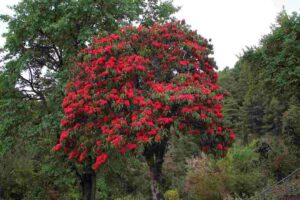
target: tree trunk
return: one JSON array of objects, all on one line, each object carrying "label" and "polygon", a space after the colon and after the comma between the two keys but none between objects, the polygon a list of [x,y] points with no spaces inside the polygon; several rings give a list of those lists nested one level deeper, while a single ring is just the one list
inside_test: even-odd
[{"label": "tree trunk", "polygon": [[151,180],[150,184],[151,186],[152,200],[163,200],[164,198],[162,194],[159,190],[159,184],[155,177],[156,176],[150,169],[150,182]]},{"label": "tree trunk", "polygon": [[96,174],[94,170],[92,169],[90,165],[86,165],[83,172],[82,177],[82,185],[81,183],[83,195],[83,200],[95,200],[96,198]]},{"label": "tree trunk", "polygon": [[162,165],[164,161],[164,157],[167,145],[167,141],[166,139],[157,144],[153,144],[145,147],[144,152],[143,154],[146,159],[149,169],[151,185],[152,200],[162,200],[164,199],[163,195],[159,190],[159,186],[163,186],[162,169]]},{"label": "tree trunk", "polygon": [[1,187],[0,185],[0,200],[4,200],[4,192]]}]

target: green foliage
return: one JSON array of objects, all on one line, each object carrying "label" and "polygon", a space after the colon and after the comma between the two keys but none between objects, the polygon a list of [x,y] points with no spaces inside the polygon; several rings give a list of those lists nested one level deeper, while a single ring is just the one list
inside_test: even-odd
[{"label": "green foliage", "polygon": [[179,199],[179,195],[177,191],[178,190],[170,190],[166,191],[164,195],[166,200],[179,200],[180,198]]},{"label": "green foliage", "polygon": [[125,196],[120,198],[113,199],[116,200],[139,200],[135,198],[130,195],[127,195],[129,196]]},{"label": "green foliage", "polygon": [[300,35],[300,17],[298,13],[293,13],[292,15],[288,15],[285,11],[282,11],[277,18],[277,24],[273,26],[272,33],[264,37],[261,42],[262,44],[261,52],[263,60],[259,60],[262,64],[264,68],[263,73],[266,78],[266,83],[268,83],[274,88],[276,93],[285,91],[290,94],[291,91],[299,87],[300,74],[299,61],[297,58],[300,53],[300,46],[298,42]]},{"label": "green foliage", "polygon": [[260,140],[266,142],[270,147],[270,151],[268,152],[267,159],[264,163],[265,164],[265,168],[268,168],[269,174],[271,176],[277,181],[279,181],[286,176],[291,173],[297,168],[299,168],[300,161],[299,156],[300,151],[299,153],[298,147],[293,144],[293,140],[289,137],[275,137],[271,138],[265,138]]},{"label": "green foliage", "polygon": [[[295,166],[299,166],[299,151],[295,147],[288,139],[273,137],[267,138],[260,138],[260,140],[254,140],[248,145],[243,145],[236,143],[232,149],[230,149],[226,157],[222,159],[217,160],[203,156],[186,159],[185,169],[187,169],[185,176],[184,192],[181,194],[187,199],[222,199],[226,198],[233,199],[250,199],[256,197],[259,199],[260,192],[263,191],[263,188],[267,188],[279,180],[277,176],[284,175],[281,178],[285,177],[295,169]],[[281,187],[288,189],[292,187],[297,188],[297,179],[286,183]],[[270,149],[264,155],[262,146],[267,143]]]},{"label": "green foliage", "polygon": [[109,187],[106,182],[104,178],[102,177],[101,177],[97,179],[96,188],[97,188],[97,192],[96,196],[100,199],[103,200],[107,200],[108,198],[109,191]]},{"label": "green foliage", "polygon": [[195,158],[190,160],[189,161],[189,169],[186,178],[185,191],[187,195],[187,199],[208,200],[212,199],[219,200],[223,199],[226,195],[226,189],[225,184],[226,180],[223,172],[217,168],[213,160],[205,158]]},{"label": "green foliage", "polygon": [[[247,48],[233,69],[224,69],[220,74],[220,84],[228,90],[231,96],[225,100],[224,108],[225,118],[227,122],[232,124],[243,144],[250,143],[250,146],[240,147],[241,149],[237,146],[229,151],[227,157],[223,160],[218,162],[224,169],[229,170],[226,177],[228,180],[227,188],[233,193],[241,197],[244,195],[249,196],[256,194],[253,198],[261,199],[259,192],[266,186],[273,182],[279,181],[300,166],[299,157],[299,107],[300,103],[299,86],[299,59],[294,59],[300,55],[300,46],[298,41],[300,36],[300,17],[298,13],[294,13],[289,15],[283,10],[277,18],[277,23],[272,26],[272,32],[262,38],[260,45],[256,47]],[[251,140],[256,139],[257,143],[255,149]],[[271,194],[267,197],[272,199]],[[267,179],[262,181],[261,177]],[[238,159],[237,154],[242,158]],[[246,175],[243,171],[247,171]],[[257,148],[256,152],[253,151]]]},{"label": "green foliage", "polygon": [[[121,26],[147,21],[150,26],[157,18],[161,21],[169,20],[169,16],[177,10],[172,4],[172,1],[116,0],[109,1],[95,0],[80,0],[76,1],[70,0],[63,1],[57,0],[23,0],[12,8],[14,16],[0,15],[1,20],[8,23],[7,33],[3,34],[6,40],[3,50],[6,54],[4,58],[5,64],[0,70],[0,169],[0,190],[4,191],[5,199],[16,199],[20,198],[31,199],[80,199],[79,188],[80,184],[76,172],[80,173],[80,167],[64,161],[61,157],[53,156],[52,148],[59,136],[61,112],[61,106],[66,81],[68,80],[69,68],[77,52],[88,45],[96,33],[111,33]],[[112,193],[105,184],[110,183],[106,176],[104,181],[100,178],[100,197],[107,198]],[[147,13],[150,9],[153,14],[150,18]]]},{"label": "green foliage", "polygon": [[259,154],[254,151],[256,151],[255,140],[250,145],[244,146],[236,145],[231,149],[229,151],[227,155],[224,159],[217,161],[217,165],[220,169],[224,170],[223,172],[225,177],[225,181],[226,187],[230,192],[232,194],[239,196],[249,196],[253,195],[255,191],[257,191],[261,188],[267,184],[268,180],[265,174],[259,159]]},{"label": "green foliage", "polygon": [[231,122],[235,129],[242,134],[243,142],[247,142],[258,135],[268,134],[277,135],[282,135],[292,130],[287,124],[289,120],[285,116],[292,111],[290,110],[288,100],[294,96],[294,104],[298,104],[300,99],[299,90],[300,83],[299,80],[299,59],[294,59],[300,55],[300,46],[298,40],[300,36],[300,29],[299,27],[300,17],[298,13],[294,13],[290,16],[283,10],[277,18],[277,23],[273,25],[271,33],[263,37],[259,46],[246,49],[233,69],[224,69],[220,74],[220,84],[228,90],[231,96],[225,100],[224,110],[226,113],[225,118],[227,122]]},{"label": "green foliage", "polygon": [[293,139],[294,143],[298,146],[300,146],[300,123],[299,125],[300,117],[300,102],[294,97],[293,96],[290,100],[288,107],[288,109],[283,113],[282,122],[283,126],[282,127],[284,133],[291,136]]},{"label": "green foliage", "polygon": [[187,170],[187,166],[186,164],[187,160],[193,156],[193,155],[197,155],[199,152],[199,145],[194,141],[198,141],[196,140],[191,140],[190,137],[182,135],[180,138],[174,136],[170,139],[170,143],[166,154],[164,159],[163,172],[164,175],[166,179],[166,185],[170,188],[178,188],[179,192],[182,194],[184,193],[183,189],[185,184],[184,181],[186,174]]}]

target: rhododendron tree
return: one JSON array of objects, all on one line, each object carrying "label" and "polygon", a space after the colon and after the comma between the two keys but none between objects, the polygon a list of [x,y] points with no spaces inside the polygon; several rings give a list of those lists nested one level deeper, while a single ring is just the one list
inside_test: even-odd
[{"label": "rhododendron tree", "polygon": [[207,41],[181,21],[161,25],[155,24],[149,28],[129,26],[121,29],[116,33],[103,37],[95,37],[90,47],[82,50],[78,54],[77,63],[74,67],[70,81],[66,87],[66,95],[62,105],[66,116],[60,121],[63,129],[55,149],[66,153],[70,159],[91,167],[94,171],[98,171],[109,159],[111,152],[116,152],[126,155],[140,147],[144,147],[144,155],[150,168],[151,188],[153,199],[160,199],[158,187],[163,159],[168,139],[172,135],[188,134],[193,135],[198,135],[200,145],[203,151],[221,156],[225,155],[235,136],[232,130],[223,126],[222,103],[225,93],[216,82],[219,75],[215,71],[215,62],[210,56],[213,47]]}]

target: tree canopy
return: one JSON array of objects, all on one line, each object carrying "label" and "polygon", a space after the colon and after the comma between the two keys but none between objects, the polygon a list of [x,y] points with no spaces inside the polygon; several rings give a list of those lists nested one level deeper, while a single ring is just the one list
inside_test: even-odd
[{"label": "tree canopy", "polygon": [[62,146],[69,154],[69,159],[77,158],[81,163],[88,155],[97,158],[94,165],[95,171],[107,158],[106,150],[110,145],[122,153],[134,149],[141,144],[157,142],[171,134],[198,134],[202,137],[201,146],[208,151],[213,152],[217,151],[220,155],[225,154],[234,137],[233,130],[223,127],[222,122],[221,103],[224,95],[221,88],[217,83],[217,74],[214,70],[214,61],[208,57],[211,51],[211,47],[206,40],[180,23],[169,23],[164,25],[154,25],[150,28],[128,26],[124,29],[120,29],[118,33],[107,37],[95,38],[90,47],[82,50],[78,55],[79,61],[74,68],[73,79],[67,85],[67,95],[63,102],[65,117],[61,122],[64,129],[60,136],[59,142],[56,146],[56,150],[60,150]]}]

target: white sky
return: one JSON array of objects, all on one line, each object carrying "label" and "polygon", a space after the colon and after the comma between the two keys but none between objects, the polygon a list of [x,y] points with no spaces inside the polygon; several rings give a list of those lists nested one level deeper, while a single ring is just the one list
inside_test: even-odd
[{"label": "white sky", "polygon": [[281,11],[284,5],[289,14],[292,11],[299,11],[300,5],[300,0],[174,0],[175,4],[181,6],[181,10],[176,16],[180,19],[185,19],[188,24],[192,25],[192,28],[198,30],[198,33],[207,38],[211,38],[214,46],[214,56],[220,70],[227,66],[232,67],[238,59],[237,57],[246,46],[258,45],[260,38],[264,35],[270,32],[270,26],[275,23],[277,14]]},{"label": "white sky", "polygon": [[[300,0],[174,0],[174,5],[181,6],[181,10],[175,15],[180,19],[185,19],[188,24],[192,25],[192,28],[198,30],[198,33],[207,38],[211,38],[213,43],[215,52],[214,56],[218,66],[222,69],[227,66],[233,67],[238,58],[237,57],[246,46],[250,46],[257,45],[262,36],[270,32],[270,27],[275,21],[277,14],[282,10],[283,4],[288,12],[296,11],[300,12]],[[0,0],[0,14],[12,14],[7,7],[7,5],[13,5],[21,0]],[[0,34],[6,31],[5,30],[6,25],[0,22]],[[0,48],[4,43],[4,39],[0,36]]]}]

